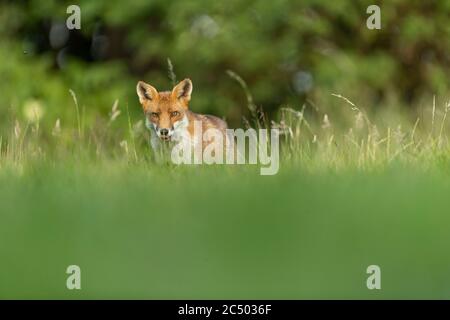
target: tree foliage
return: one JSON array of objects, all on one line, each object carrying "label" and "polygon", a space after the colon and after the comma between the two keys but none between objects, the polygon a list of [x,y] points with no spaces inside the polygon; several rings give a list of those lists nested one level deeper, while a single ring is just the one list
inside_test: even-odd
[{"label": "tree foliage", "polygon": [[339,93],[363,102],[367,106],[381,108],[392,104],[410,107],[418,105],[423,97],[449,95],[450,46],[449,1],[395,0],[381,3],[382,30],[366,29],[367,8],[373,1],[282,0],[174,1],[161,0],[105,1],[80,0],[77,4],[81,7],[81,30],[64,30],[67,7],[72,1],[8,1],[0,3],[0,114],[12,109],[19,113],[22,105],[29,99],[40,99],[46,104],[48,113],[55,115],[67,114],[70,102],[69,88],[78,93],[89,114],[107,111],[115,99],[128,104],[131,110],[139,111],[135,93],[135,83],[142,79],[161,89],[169,89],[172,85],[167,73],[167,58],[171,59],[177,79],[190,77],[194,84],[192,108],[200,112],[214,112],[236,123],[247,114],[245,92],[225,71],[232,70],[245,80],[256,104],[270,113],[286,103],[298,109],[307,100],[328,104],[332,100],[330,93]]}]

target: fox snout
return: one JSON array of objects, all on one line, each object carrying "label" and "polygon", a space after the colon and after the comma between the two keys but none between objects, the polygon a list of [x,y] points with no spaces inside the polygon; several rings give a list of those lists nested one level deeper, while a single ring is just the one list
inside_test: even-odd
[{"label": "fox snout", "polygon": [[167,136],[168,136],[169,132],[169,130],[167,129],[160,129],[160,135],[164,137]]},{"label": "fox snout", "polygon": [[156,128],[156,132],[158,137],[162,140],[164,141],[168,141],[171,139],[171,135],[172,137],[174,131],[173,128]]}]

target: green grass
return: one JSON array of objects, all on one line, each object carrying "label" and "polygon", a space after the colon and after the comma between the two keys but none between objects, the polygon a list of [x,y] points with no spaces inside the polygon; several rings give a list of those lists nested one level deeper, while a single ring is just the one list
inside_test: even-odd
[{"label": "green grass", "polygon": [[[441,170],[425,172],[395,164],[380,172],[331,172],[313,173],[285,164],[277,176],[259,176],[255,167],[221,167],[165,168],[104,162],[96,164],[31,165],[22,170],[5,169],[0,172],[1,223],[0,228],[0,298],[159,298],[235,298],[288,298],[450,298],[450,259],[448,255],[449,231],[450,182]],[[65,286],[67,265],[78,264],[82,271],[82,291],[68,291]],[[380,265],[382,272],[382,290],[369,291],[366,287],[366,267],[372,264]]]},{"label": "green grass", "polygon": [[[423,111],[424,117],[413,120],[392,110],[372,118],[345,97],[335,96],[352,108],[341,110],[348,118],[339,119],[317,110],[316,116],[303,109],[281,108],[279,119],[271,125],[282,129],[280,170],[275,176],[259,176],[259,166],[178,166],[154,163],[147,136],[140,120],[132,120],[127,109],[114,103],[109,118],[88,122],[73,93],[76,109],[72,123],[66,119],[52,126],[32,119],[27,124],[16,119],[0,138],[0,298],[80,298],[201,299],[400,298],[450,298],[450,259],[448,255],[450,191],[450,132],[446,120],[450,104],[440,107],[433,101],[432,109]],[[69,291],[66,287],[66,268],[73,264],[81,266],[82,290]],[[382,290],[368,290],[366,268],[373,264],[381,266]],[[257,128],[269,126],[268,118],[253,106],[251,96],[247,91],[254,118],[243,122]]]}]

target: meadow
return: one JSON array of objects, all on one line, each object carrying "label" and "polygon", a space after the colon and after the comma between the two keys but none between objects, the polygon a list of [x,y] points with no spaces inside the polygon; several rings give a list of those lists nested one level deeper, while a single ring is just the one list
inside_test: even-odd
[{"label": "meadow", "polygon": [[[282,107],[273,122],[249,100],[248,106],[254,117],[244,122],[244,126],[278,128],[282,131],[279,173],[273,176],[260,176],[258,165],[205,165],[179,166],[155,163],[141,119],[130,115],[127,105],[113,103],[109,115],[93,123],[86,123],[75,92],[71,91],[73,118],[72,124],[62,121],[49,128],[40,125],[39,105],[33,105],[27,121],[11,120],[7,135],[1,137],[0,174],[0,257],[0,298],[45,298],[204,299],[399,298],[450,298],[450,259],[448,254],[450,193],[447,113],[450,106],[448,102],[433,99],[422,112],[423,118],[410,119],[398,113],[372,115],[345,97],[335,94],[340,114],[348,115],[339,121],[306,105],[302,107]],[[66,267],[73,264],[80,265],[82,274],[82,290],[66,290]],[[368,290],[366,268],[373,264],[381,266],[382,290]]]}]

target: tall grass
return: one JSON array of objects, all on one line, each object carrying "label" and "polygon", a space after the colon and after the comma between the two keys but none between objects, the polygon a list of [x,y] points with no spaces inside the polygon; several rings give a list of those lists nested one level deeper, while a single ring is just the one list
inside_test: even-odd
[{"label": "tall grass", "polygon": [[[139,104],[113,100],[109,114],[89,121],[82,100],[71,90],[73,118],[59,118],[50,126],[41,124],[46,118],[32,117],[24,121],[13,116],[9,127],[0,135],[0,258],[0,298],[131,298],[216,299],[381,298],[448,298],[448,273],[450,260],[445,253],[450,236],[447,229],[450,183],[441,174],[449,169],[449,131],[447,120],[450,104],[433,99],[423,116],[414,119],[391,111],[379,115],[369,112],[344,95],[332,93],[339,111],[332,113],[325,107],[308,102],[301,106],[282,106],[272,120],[256,102],[244,80],[232,71],[229,76],[242,87],[251,117],[243,120],[242,126],[258,128],[278,128],[281,133],[280,171],[275,177],[261,176],[249,166],[179,166],[156,163],[149,145],[149,135],[141,118],[133,118],[129,109]],[[380,265],[383,273],[382,291],[367,290],[365,269],[372,264]],[[82,272],[82,290],[67,291],[65,269],[72,264],[80,265]]]},{"label": "tall grass", "polygon": [[[424,169],[447,162],[449,154],[449,127],[447,123],[447,115],[450,108],[450,101],[438,105],[435,98],[425,110],[424,115],[411,121],[407,116],[399,116],[394,112],[384,114],[373,119],[365,110],[342,94],[330,93],[335,98],[341,116],[335,119],[310,101],[301,106],[280,106],[278,114],[271,119],[264,112],[263,107],[257,105],[245,81],[235,72],[228,70],[227,74],[242,87],[251,119],[243,118],[242,127],[267,128],[278,128],[281,133],[281,153],[280,158],[283,163],[300,166],[310,170],[379,170],[394,162],[415,166]],[[58,119],[52,128],[40,126],[41,119],[23,120],[11,117],[10,128],[1,131],[0,142],[0,166],[22,167],[26,163],[41,161],[53,163],[73,160],[90,162],[103,161],[114,161],[135,164],[143,163],[148,164],[154,160],[153,152],[149,146],[149,134],[143,124],[143,118],[130,118],[129,103],[125,106],[116,99],[112,105],[110,114],[94,122],[86,123],[84,107],[80,107],[76,93],[71,88],[68,92],[72,98],[74,114],[72,119]],[[176,81],[173,65],[168,58],[168,74],[172,82]],[[399,119],[397,125],[387,121],[390,117]],[[137,102],[130,105],[137,108]]]}]

